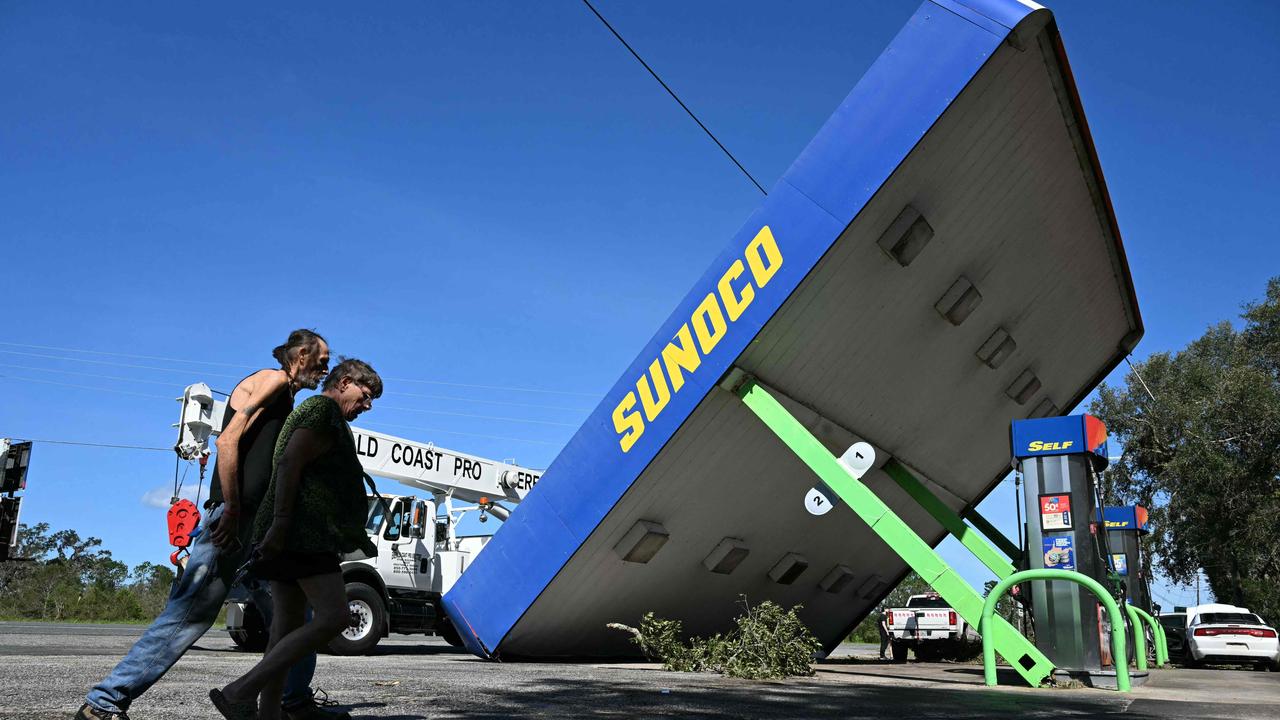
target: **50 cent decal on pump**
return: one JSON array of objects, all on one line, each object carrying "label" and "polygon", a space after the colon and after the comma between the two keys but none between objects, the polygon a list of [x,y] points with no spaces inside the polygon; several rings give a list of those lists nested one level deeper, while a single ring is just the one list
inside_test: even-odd
[{"label": "50 cent decal on pump", "polygon": [[1039,496],[1040,506],[1041,529],[1045,531],[1056,530],[1068,530],[1072,528],[1070,494],[1049,494]]}]

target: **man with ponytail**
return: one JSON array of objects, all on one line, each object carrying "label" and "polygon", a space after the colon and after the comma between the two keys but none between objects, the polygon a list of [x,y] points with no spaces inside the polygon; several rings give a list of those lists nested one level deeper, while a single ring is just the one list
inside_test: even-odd
[{"label": "man with ponytail", "polygon": [[[195,537],[185,569],[172,592],[163,611],[109,675],[92,689],[75,716],[76,720],[127,720],[129,705],[160,679],[212,625],[232,586],[237,569],[248,559],[253,520],[270,482],[274,449],[284,421],[293,409],[295,394],[302,389],[315,389],[328,373],[329,344],[314,330],[297,329],[271,353],[280,367],[261,369],[238,382],[229,398],[223,429],[217,441],[217,453],[204,532]],[[348,713],[329,713],[316,704],[309,685],[315,668],[315,653],[305,657],[290,670],[283,703],[283,717],[293,720],[350,718]],[[265,599],[254,602],[263,609],[272,607]]]}]

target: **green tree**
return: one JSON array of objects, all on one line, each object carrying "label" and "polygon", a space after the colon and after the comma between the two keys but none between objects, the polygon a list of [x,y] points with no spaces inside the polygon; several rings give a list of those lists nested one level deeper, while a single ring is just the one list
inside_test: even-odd
[{"label": "green tree", "polygon": [[1218,601],[1246,606],[1273,622],[1280,621],[1280,478],[1280,276],[1269,280],[1264,301],[1245,305],[1240,329],[1225,321],[1215,325],[1178,353],[1156,353],[1127,374],[1122,387],[1102,386],[1090,408],[1125,450],[1104,477],[1112,499],[1143,504],[1151,510],[1153,533],[1149,541],[1161,572],[1177,583],[1190,583],[1202,569]]},{"label": "green tree", "polygon": [[143,562],[133,569],[131,588],[138,600],[143,617],[153,618],[159,615],[167,600],[176,575],[173,569],[167,566]]},{"label": "green tree", "polygon": [[52,531],[46,522],[34,526],[20,525],[14,556],[24,560],[0,563],[0,617],[35,620],[58,621],[69,620],[142,622],[154,618],[163,607],[174,576],[173,570],[144,562],[130,573],[126,565],[114,559],[97,538],[81,538],[75,530]]}]

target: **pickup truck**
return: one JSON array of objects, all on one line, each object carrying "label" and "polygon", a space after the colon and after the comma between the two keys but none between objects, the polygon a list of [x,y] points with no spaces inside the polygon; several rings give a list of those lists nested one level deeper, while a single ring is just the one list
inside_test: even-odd
[{"label": "pickup truck", "polygon": [[918,660],[925,661],[935,661],[945,659],[960,659],[971,655],[980,637],[936,592],[910,596],[905,607],[891,608],[885,612],[891,643],[892,655],[894,662],[906,662],[908,651],[913,649]]}]

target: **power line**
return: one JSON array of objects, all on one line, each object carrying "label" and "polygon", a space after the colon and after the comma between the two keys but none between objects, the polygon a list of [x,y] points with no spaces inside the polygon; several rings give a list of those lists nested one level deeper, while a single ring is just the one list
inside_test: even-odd
[{"label": "power line", "polygon": [[395,391],[385,391],[383,396],[390,396],[452,401],[498,405],[575,412],[589,412],[592,408],[578,407],[571,407],[509,401],[495,400],[426,394],[410,393]]},{"label": "power line", "polygon": [[176,390],[180,389],[175,382],[159,381],[82,372],[58,369],[0,363],[0,367],[64,374],[110,380],[166,386]]},{"label": "power line", "polygon": [[[513,392],[565,395],[598,398],[599,393],[592,393],[513,386],[459,383],[455,382],[383,376],[384,380],[388,381]],[[237,367],[247,371],[254,366],[210,362],[78,348],[71,348],[4,342],[0,345],[33,349],[48,349],[85,354],[97,354],[118,357],[167,361],[194,364],[205,364],[229,367]],[[69,357],[11,350],[0,350],[0,353],[68,362],[76,362],[175,373],[193,374],[193,370],[142,365],[84,358]],[[201,375],[237,379],[243,375],[198,371]]]},{"label": "power line", "polygon": [[584,4],[633,56],[696,123],[763,195],[768,195],[765,190],[745,168],[693,112],[620,34],[596,9],[589,0],[583,0]]},{"label": "power line", "polygon": [[359,422],[360,426],[376,429],[380,427],[415,430],[479,438],[500,440],[552,446],[560,446],[562,443],[524,438],[495,435],[481,434],[427,427],[379,422]]},{"label": "power line", "polygon": [[46,439],[21,438],[21,440],[37,443],[92,447],[152,451],[173,452],[173,448],[168,448],[144,446],[77,441]]},{"label": "power line", "polygon": [[578,427],[578,424],[525,419],[454,412],[378,405],[379,409],[411,412],[490,420],[545,425],[567,427]]},{"label": "power line", "polygon": [[462,383],[383,376],[383,379],[387,381],[437,385],[453,387],[457,387],[503,391],[580,396],[595,398],[600,396],[596,393],[589,393],[583,392],[539,389],[535,388]]},{"label": "power line", "polygon": [[[72,358],[43,354],[9,350],[0,350],[0,353],[26,356],[70,362],[89,363],[101,365],[175,373],[180,373],[191,375],[193,371],[189,369],[180,369],[123,363],[85,358]],[[201,372],[202,375],[226,378],[240,378],[240,375],[217,373]]]},{"label": "power line", "polygon": [[159,399],[173,401],[173,397],[162,396],[116,389],[112,388],[104,388],[33,378],[23,377],[7,374],[0,373],[0,379],[6,379],[24,382],[30,382],[102,392],[121,394],[153,399]]},{"label": "power line", "polygon": [[[581,408],[495,400],[387,391],[384,395],[498,405],[577,412],[587,412],[590,408]],[[4,363],[0,363],[0,367],[4,367],[41,372],[48,372],[119,381],[149,384],[170,387],[179,390],[175,382],[169,381],[160,381],[59,369]],[[229,393],[214,389],[215,393],[225,396]],[[71,361],[81,361],[76,358],[65,358]]]},{"label": "power line", "polygon": [[1157,403],[1159,402],[1154,395],[1136,367],[1126,354],[1124,359],[1134,373],[1141,385],[1153,402]]},{"label": "power line", "polygon": [[185,363],[190,364],[199,364],[238,368],[248,368],[249,366],[228,363],[209,361],[202,361],[168,357],[143,355],[87,349],[5,342],[0,342],[0,345],[33,349],[52,350],[56,351],[124,357]]}]

